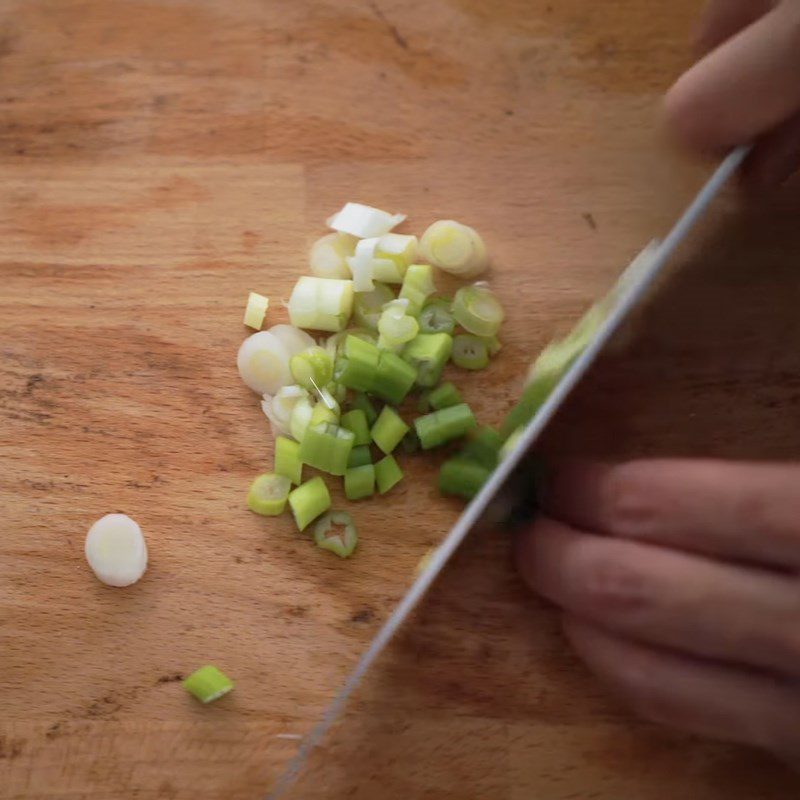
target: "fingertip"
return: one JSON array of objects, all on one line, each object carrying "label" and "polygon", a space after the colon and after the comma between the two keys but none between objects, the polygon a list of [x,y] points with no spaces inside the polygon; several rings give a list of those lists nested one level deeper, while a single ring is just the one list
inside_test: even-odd
[{"label": "fingertip", "polygon": [[683,150],[696,154],[705,155],[716,153],[725,148],[719,136],[710,123],[702,101],[695,87],[691,69],[679,79],[666,94],[662,103],[661,112],[662,123],[670,140]]}]

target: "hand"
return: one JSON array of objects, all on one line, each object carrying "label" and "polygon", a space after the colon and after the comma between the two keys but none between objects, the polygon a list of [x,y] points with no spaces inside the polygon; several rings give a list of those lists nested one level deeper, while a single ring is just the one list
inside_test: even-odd
[{"label": "hand", "polygon": [[758,464],[707,461],[655,460],[608,466],[571,464],[555,470],[543,489],[544,513],[518,541],[518,565],[524,577],[533,588],[563,609],[565,633],[581,658],[643,717],[700,735],[756,745],[800,766],[800,465]]},{"label": "hand", "polygon": [[725,151],[737,145],[756,142],[756,148],[746,164],[746,177],[751,185],[762,187],[781,182],[792,174],[800,164],[800,0],[710,0],[699,27],[697,50],[702,58],[681,77],[668,93],[665,102],[666,119],[670,128],[686,146],[698,151]]}]

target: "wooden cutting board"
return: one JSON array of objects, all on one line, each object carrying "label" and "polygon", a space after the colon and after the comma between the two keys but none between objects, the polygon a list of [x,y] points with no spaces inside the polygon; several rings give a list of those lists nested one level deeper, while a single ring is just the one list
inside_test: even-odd
[{"label": "wooden cutting board", "polygon": [[[511,405],[528,359],[553,335],[565,331],[649,238],[662,234],[706,174],[660,144],[655,121],[660,94],[685,64],[694,3],[440,0],[296,0],[5,0],[0,10],[0,633],[0,794],[1,798],[247,800],[261,798],[410,581],[417,560],[455,520],[459,505],[438,498],[429,459],[406,460],[407,479],[390,497],[353,508],[363,536],[357,557],[344,563],[315,548],[287,519],[265,520],[244,510],[248,482],[271,464],[270,436],[256,397],[241,384],[234,367],[248,290],[272,296],[271,323],[286,320],[282,305],[328,215],[349,199],[409,213],[407,230],[420,233],[435,218],[452,217],[478,226],[494,255],[493,284],[509,310],[502,352],[486,372],[459,380],[481,419],[496,424]],[[301,798],[748,800],[796,797],[799,782],[769,759],[726,746],[696,742],[643,725],[613,701],[568,651],[553,611],[526,593],[511,569],[508,540],[500,534],[469,542],[420,612],[378,664],[294,796]],[[798,199],[789,192],[745,211],[724,200],[676,273],[647,310],[628,349],[603,361],[551,432],[548,450],[614,456],[657,453],[793,458],[799,451]],[[140,585],[110,590],[94,580],[83,559],[83,538],[93,520],[112,510],[132,514],[147,535],[152,564]],[[238,680],[235,692],[212,707],[199,707],[179,686],[180,677],[210,661]]]}]

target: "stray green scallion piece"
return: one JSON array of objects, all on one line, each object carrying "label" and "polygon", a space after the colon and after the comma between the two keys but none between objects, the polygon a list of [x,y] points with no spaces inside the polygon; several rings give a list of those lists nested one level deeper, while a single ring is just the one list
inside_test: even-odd
[{"label": "stray green scallion piece", "polygon": [[351,409],[361,409],[365,414],[370,427],[373,425],[378,415],[378,411],[376,410],[374,405],[367,395],[362,392],[357,392],[350,403]]},{"label": "stray green scallion piece", "polygon": [[438,410],[451,406],[457,405],[463,402],[462,397],[456,386],[451,382],[446,382],[431,391],[428,396],[428,400],[431,408]]},{"label": "stray green scallion piece", "polygon": [[290,361],[290,370],[293,378],[300,386],[309,391],[317,390],[327,385],[333,379],[333,359],[324,347],[314,346],[303,351],[293,356]]},{"label": "stray green scallion piece", "polygon": [[372,331],[378,331],[378,323],[385,305],[395,299],[394,292],[386,284],[376,283],[372,291],[356,293],[354,299],[353,319],[359,325]]},{"label": "stray green scallion piece", "polygon": [[400,404],[414,385],[417,375],[417,371],[399,356],[387,351],[381,351],[378,366],[376,371],[374,384],[371,389],[372,393],[396,405]]},{"label": "stray green scallion piece", "polygon": [[490,475],[492,470],[476,462],[462,458],[453,458],[444,462],[440,470],[439,481],[439,488],[442,493],[459,496],[469,500],[476,495]]},{"label": "stray green scallion piece", "polygon": [[487,426],[480,426],[469,434],[468,440],[461,452],[459,458],[474,461],[489,470],[495,469],[499,461],[499,454],[503,444],[503,439],[497,431]]},{"label": "stray green scallion piece", "polygon": [[322,478],[317,476],[302,484],[291,492],[288,499],[298,529],[302,531],[315,519],[331,507],[331,499],[328,490]]},{"label": "stray green scallion piece", "polygon": [[348,513],[339,511],[332,511],[320,519],[315,526],[314,535],[315,543],[322,549],[329,550],[341,558],[348,558],[354,551],[358,542],[357,531],[352,519]]},{"label": "stray green scallion piece", "polygon": [[456,322],[469,332],[477,336],[486,337],[492,337],[496,335],[505,316],[502,306],[496,297],[486,285],[475,284],[471,286],[461,287],[455,294],[452,310]]},{"label": "stray green scallion piece", "polygon": [[462,334],[454,337],[451,358],[454,364],[461,368],[472,370],[480,370],[486,367],[489,363],[488,349],[485,340],[472,334]]},{"label": "stray green scallion piece", "polygon": [[444,298],[429,298],[423,307],[419,315],[419,319],[420,331],[424,333],[446,333],[452,335],[455,329],[455,321],[451,312],[452,301]]},{"label": "stray green scallion piece", "polygon": [[406,345],[402,354],[402,358],[417,370],[417,385],[431,387],[438,384],[445,366],[452,353],[453,345],[453,338],[448,333],[434,333],[424,334],[420,333]]},{"label": "stray green scallion piece", "polygon": [[492,357],[498,353],[502,349],[502,345],[496,335],[491,337],[485,337],[484,340],[486,344],[487,348],[488,355]]},{"label": "stray green scallion piece", "polygon": [[389,455],[408,432],[410,428],[391,406],[385,406],[382,410],[371,431],[372,439],[382,452]]},{"label": "stray green scallion piece", "polygon": [[183,687],[199,701],[206,704],[216,700],[228,693],[234,688],[234,684],[226,675],[213,665],[207,665],[200,668],[186,678],[183,682]]},{"label": "stray green scallion piece", "polygon": [[375,485],[375,472],[374,465],[370,463],[360,466],[348,468],[344,477],[344,488],[347,499],[353,501],[368,497],[374,495]]},{"label": "stray green scallion piece", "polygon": [[263,324],[264,319],[269,306],[269,298],[255,292],[250,292],[249,294],[243,321],[245,325],[256,330],[260,330]]},{"label": "stray green scallion piece", "polygon": [[370,448],[368,445],[363,445],[359,446],[354,446],[348,459],[347,467],[350,469],[368,464],[372,464],[372,458]]},{"label": "stray green scallion piece", "polygon": [[346,338],[342,355],[337,359],[335,369],[335,380],[349,388],[360,391],[368,391],[372,389],[376,379],[376,374],[381,353],[376,346],[351,335]]},{"label": "stray green scallion piece", "polygon": [[408,314],[416,318],[420,314],[427,299],[436,289],[433,278],[433,267],[428,264],[412,264],[407,269],[398,298],[408,300]]},{"label": "stray green scallion piece", "polygon": [[271,473],[265,473],[255,478],[250,487],[247,497],[247,505],[250,510],[265,516],[277,516],[283,512],[291,489],[291,480],[283,475]]},{"label": "stray green scallion piece", "polygon": [[332,423],[325,423],[310,426],[306,432],[300,447],[300,456],[303,463],[315,468],[333,475],[341,476],[345,474],[350,453],[352,449],[355,437],[351,431]]},{"label": "stray green scallion piece", "polygon": [[377,486],[380,494],[385,494],[403,479],[403,472],[392,455],[387,455],[375,464],[375,474]]},{"label": "stray green scallion piece", "polygon": [[354,409],[342,415],[340,423],[343,428],[350,431],[354,434],[354,446],[369,445],[371,441],[370,432],[370,426],[367,419],[366,413],[361,409]]},{"label": "stray green scallion piece", "polygon": [[283,436],[276,437],[275,445],[274,468],[276,474],[283,476],[290,480],[292,484],[299,485],[302,480],[302,462],[299,453],[301,445],[297,442]]},{"label": "stray green scallion piece", "polygon": [[423,450],[430,449],[462,436],[478,425],[471,410],[467,404],[462,403],[458,405],[448,407],[418,418],[413,422]]}]

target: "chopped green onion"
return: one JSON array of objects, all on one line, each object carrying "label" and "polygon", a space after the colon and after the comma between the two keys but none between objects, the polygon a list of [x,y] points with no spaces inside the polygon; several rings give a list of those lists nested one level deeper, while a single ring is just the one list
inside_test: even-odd
[{"label": "chopped green onion", "polygon": [[477,426],[475,418],[471,410],[467,404],[463,403],[458,405],[448,407],[418,418],[413,422],[422,447],[426,450],[435,447],[462,436]]},{"label": "chopped green onion", "polygon": [[354,297],[353,319],[357,324],[374,331],[378,331],[378,323],[384,306],[396,298],[394,293],[386,284],[376,283],[372,291],[357,293]]},{"label": "chopped green onion", "polygon": [[341,558],[348,558],[356,548],[358,541],[357,531],[352,519],[347,512],[333,511],[321,518],[316,524],[314,534],[315,543],[322,549],[329,550]]},{"label": "chopped green onion", "polygon": [[291,413],[289,431],[292,437],[301,443],[313,415],[314,406],[308,397],[304,397],[299,399],[293,407]]},{"label": "chopped green onion", "polygon": [[290,369],[293,377],[297,384],[310,391],[325,386],[333,379],[333,360],[328,352],[322,347],[314,346],[292,357],[290,361]]},{"label": "chopped green onion", "polygon": [[291,487],[291,481],[287,476],[271,473],[265,473],[257,477],[252,483],[247,496],[247,502],[248,508],[256,513],[267,516],[277,516],[283,512]]},{"label": "chopped green onion", "polygon": [[339,424],[339,415],[336,408],[330,408],[323,402],[318,402],[314,406],[309,424],[312,427],[327,423]]},{"label": "chopped green onion", "polygon": [[416,236],[388,233],[381,237],[375,252],[376,259],[375,266],[375,278],[393,283],[401,283],[408,266],[416,259],[418,250],[418,241]]},{"label": "chopped green onion", "polygon": [[300,457],[303,463],[330,474],[341,476],[345,474],[349,457],[354,441],[354,433],[330,422],[317,425],[311,425],[306,432],[300,445]]},{"label": "chopped green onion", "polygon": [[352,276],[345,260],[354,254],[357,239],[349,234],[335,232],[323,236],[313,244],[309,257],[310,272],[317,277],[332,279],[348,279]]},{"label": "chopped green onion", "polygon": [[331,507],[331,497],[323,480],[319,475],[302,484],[291,492],[288,499],[298,529],[302,531],[315,519]]},{"label": "chopped green onion", "polygon": [[366,416],[368,424],[372,426],[377,418],[378,413],[374,405],[367,395],[362,392],[358,392],[354,396],[350,404],[353,409],[359,409],[363,410]]},{"label": "chopped green onion", "polygon": [[281,341],[269,331],[261,331],[251,335],[242,342],[237,355],[237,365],[240,376],[247,386],[260,394],[274,395],[281,387],[292,383],[289,367],[289,354]]},{"label": "chopped green onion", "polygon": [[420,314],[427,299],[436,289],[433,278],[433,268],[428,264],[412,264],[407,269],[399,295],[400,299],[408,300],[408,313],[415,317]]},{"label": "chopped green onion", "polygon": [[315,341],[311,335],[297,327],[287,324],[277,324],[269,327],[268,332],[278,338],[283,345],[290,357],[316,345]]},{"label": "chopped green onion", "polygon": [[456,386],[451,382],[446,382],[431,391],[428,396],[428,400],[431,408],[437,410],[451,406],[457,405],[463,402],[461,395]]},{"label": "chopped green onion", "polygon": [[354,446],[351,451],[347,465],[348,469],[363,466],[367,464],[372,464],[372,459],[369,445],[362,445],[360,446]]},{"label": "chopped green onion", "polygon": [[427,570],[437,549],[435,548],[430,548],[422,556],[416,566],[415,571],[415,575],[418,576]]},{"label": "chopped green onion", "polygon": [[274,469],[276,474],[286,477],[292,483],[296,485],[300,485],[302,478],[302,462],[300,456],[300,446],[298,442],[283,436],[278,436],[275,441]]},{"label": "chopped green onion", "polygon": [[455,321],[451,312],[452,301],[442,298],[432,298],[427,301],[423,307],[419,315],[419,320],[420,330],[424,333],[446,333],[452,335],[455,328]]},{"label": "chopped green onion", "polygon": [[335,380],[351,389],[362,391],[370,391],[375,383],[380,353],[376,346],[354,336],[347,336],[342,355],[337,359],[335,369]]},{"label": "chopped green onion", "polygon": [[250,292],[249,294],[243,321],[245,325],[259,331],[262,326],[269,304],[269,298],[254,292]]},{"label": "chopped green onion", "polygon": [[417,376],[416,370],[396,354],[386,351],[381,351],[373,385],[371,389],[372,393],[396,405],[401,403],[413,386]]},{"label": "chopped green onion", "polygon": [[444,462],[441,467],[439,477],[439,488],[442,493],[459,496],[469,500],[475,496],[491,474],[491,470],[480,464],[473,461],[461,458],[453,458]]},{"label": "chopped green onion", "polygon": [[406,215],[400,214],[393,215],[379,209],[358,203],[348,202],[340,211],[327,220],[327,225],[334,230],[352,235],[361,239],[383,236],[406,219]]},{"label": "chopped green onion", "polygon": [[484,285],[475,284],[460,288],[455,295],[452,309],[455,320],[468,332],[480,337],[495,337],[505,316],[502,306],[490,289]]},{"label": "chopped green onion", "polygon": [[419,325],[414,316],[410,316],[408,312],[408,302],[400,299],[387,303],[378,321],[378,331],[380,335],[379,346],[381,340],[391,348],[406,343],[415,337],[419,330]]},{"label": "chopped green onion", "polygon": [[459,367],[471,370],[481,370],[489,364],[489,357],[486,342],[479,337],[469,334],[461,334],[454,337],[451,357],[454,364]]},{"label": "chopped green onion", "polygon": [[417,411],[421,414],[426,414],[431,411],[431,407],[429,398],[430,394],[430,390],[426,389],[419,394],[417,402]]},{"label": "chopped green onion", "polygon": [[375,474],[377,486],[380,494],[385,494],[403,479],[403,472],[392,455],[387,455],[375,464]]},{"label": "chopped green onion", "polygon": [[497,431],[487,426],[480,426],[472,432],[460,454],[461,458],[473,461],[492,471],[497,465],[499,460],[499,454],[503,444],[503,439]]},{"label": "chopped green onion", "polygon": [[486,345],[488,354],[491,358],[498,353],[502,347],[502,344],[496,336],[490,337],[484,337],[484,341]]},{"label": "chopped green onion", "polygon": [[506,439],[499,453],[499,459],[502,460],[506,458],[516,447],[522,437],[524,430],[524,426],[521,426],[512,431],[512,432]]},{"label": "chopped green onion", "polygon": [[453,340],[449,334],[443,333],[436,333],[426,334],[420,333],[404,347],[402,358],[417,370],[417,385],[429,387],[435,386],[439,381],[445,366],[452,352]]},{"label": "chopped green onion", "polygon": [[377,237],[363,239],[357,243],[354,256],[347,259],[348,265],[353,276],[353,288],[355,293],[371,292],[374,288],[373,278],[375,250],[378,242]]},{"label": "chopped green onion", "polygon": [[379,449],[386,454],[390,454],[410,429],[398,414],[389,406],[385,406],[371,430],[372,439]]},{"label": "chopped green onion", "polygon": [[420,251],[423,259],[444,271],[465,279],[475,278],[488,268],[489,261],[485,245],[479,234],[474,229],[452,220],[440,220],[432,224],[424,233],[420,241]]},{"label": "chopped green onion", "polygon": [[560,370],[550,372],[544,371],[535,376],[533,380],[526,386],[519,401],[509,413],[501,426],[501,435],[507,438],[513,431],[526,425],[548,398],[560,379],[562,374]]},{"label": "chopped green onion", "polygon": [[375,471],[374,467],[371,463],[356,467],[348,468],[345,474],[344,481],[345,494],[348,500],[353,501],[374,495],[375,483]]},{"label": "chopped green onion", "polygon": [[228,693],[234,688],[234,684],[226,675],[213,665],[206,665],[197,670],[186,678],[183,682],[183,687],[198,700],[205,704],[216,700]]},{"label": "chopped green onion", "polygon": [[86,560],[97,578],[106,585],[117,587],[128,587],[141,579],[147,569],[148,553],[146,542],[139,525],[129,516],[118,512],[105,515],[93,523],[86,537],[84,548]]},{"label": "chopped green onion", "polygon": [[370,428],[366,414],[362,409],[354,409],[341,416],[341,426],[350,431],[354,434],[354,446],[367,445],[371,443]]},{"label": "chopped green onion", "polygon": [[404,453],[411,455],[419,451],[420,449],[420,443],[415,431],[410,429],[409,432],[405,435],[401,441],[400,446]]},{"label": "chopped green onion", "polygon": [[336,332],[345,328],[352,312],[353,296],[353,281],[304,276],[299,279],[292,292],[288,305],[289,314],[292,325],[297,327]]},{"label": "chopped green onion", "polygon": [[308,391],[296,385],[283,386],[275,396],[264,395],[261,404],[262,410],[270,421],[273,435],[286,435],[290,433],[291,417],[296,404],[303,398],[308,398]]},{"label": "chopped green onion", "polygon": [[326,388],[328,392],[340,406],[346,401],[347,395],[347,388],[339,383],[331,382]]}]

